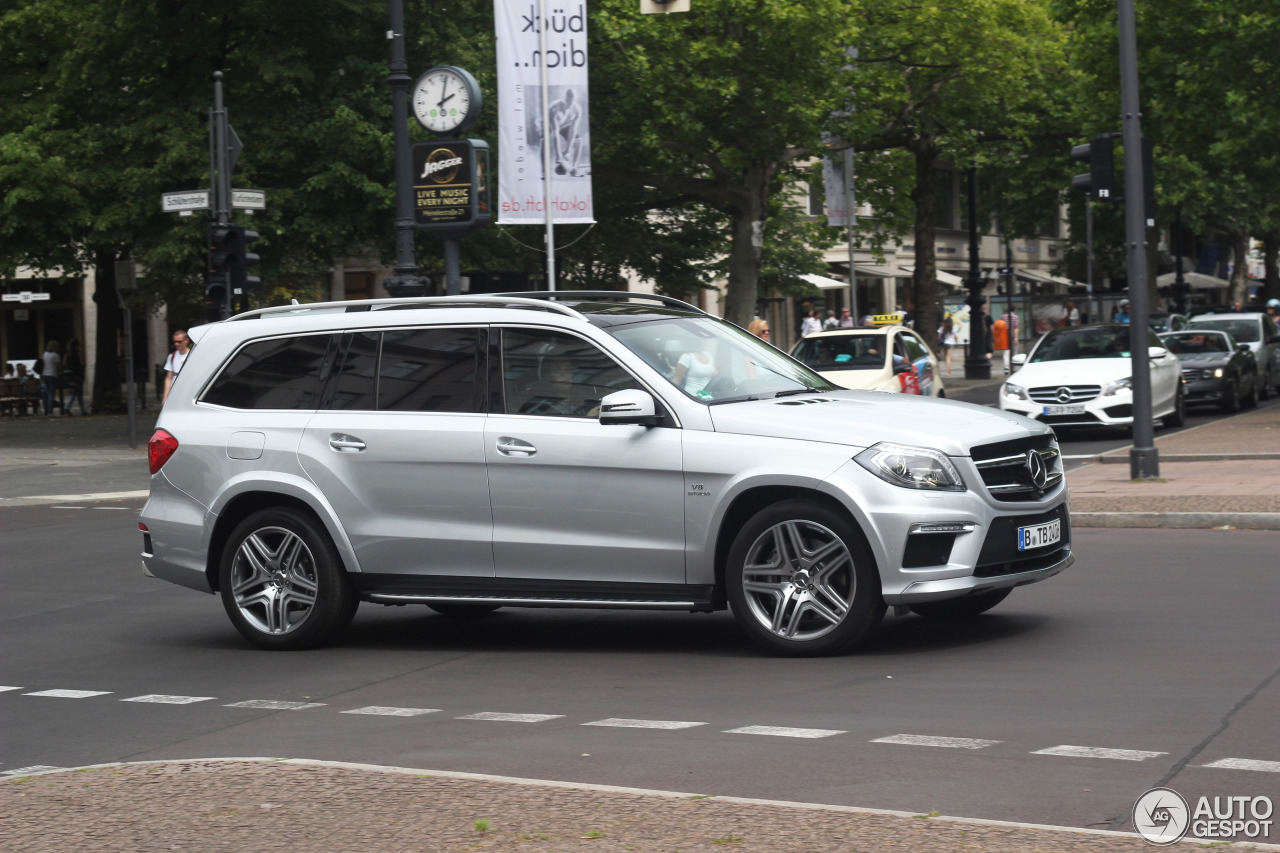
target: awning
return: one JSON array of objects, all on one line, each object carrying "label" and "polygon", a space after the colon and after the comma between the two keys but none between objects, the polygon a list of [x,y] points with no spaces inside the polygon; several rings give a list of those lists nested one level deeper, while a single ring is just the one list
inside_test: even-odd
[{"label": "awning", "polygon": [[836,289],[848,289],[849,283],[823,276],[811,274],[801,274],[799,277],[809,283],[823,290]]},{"label": "awning", "polygon": [[[938,283],[955,288],[961,288],[965,287],[965,282],[963,278],[952,273],[941,270],[935,270],[935,279]],[[914,274],[914,267],[903,267],[902,269],[909,274]]]},{"label": "awning", "polygon": [[1029,282],[1036,283],[1056,285],[1061,284],[1061,281],[1046,273],[1028,269],[1015,269],[1015,276]]},{"label": "awning", "polygon": [[[1187,285],[1194,289],[1205,290],[1225,289],[1230,286],[1230,281],[1213,276],[1194,272],[1184,272],[1183,277]],[[1175,271],[1157,276],[1156,282],[1158,287],[1171,287],[1175,285],[1177,275]]]}]

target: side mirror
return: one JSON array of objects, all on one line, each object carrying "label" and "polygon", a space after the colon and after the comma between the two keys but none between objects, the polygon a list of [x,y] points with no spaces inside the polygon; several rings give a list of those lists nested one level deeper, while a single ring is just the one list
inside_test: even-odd
[{"label": "side mirror", "polygon": [[[1251,353],[1252,351],[1251,347],[1245,343],[1237,343],[1236,348],[1238,352]],[[1280,336],[1277,336],[1271,340],[1274,342],[1280,342]]]},{"label": "side mirror", "polygon": [[1271,336],[1268,340],[1268,343],[1276,344],[1280,344],[1280,334]]},{"label": "side mirror", "polygon": [[599,413],[600,424],[623,424],[655,426],[662,422],[662,418],[657,414],[654,398],[646,391],[635,389],[626,389],[606,395],[601,401]]},{"label": "side mirror", "polygon": [[1023,353],[1019,353],[1012,356],[1011,360],[1011,364],[1020,366],[1026,363],[1027,359],[1027,354]]},{"label": "side mirror", "polygon": [[895,363],[893,367],[893,373],[896,375],[908,373],[912,372],[913,368],[913,363],[904,361],[905,362]]},{"label": "side mirror", "polygon": [[1162,358],[1170,353],[1165,347],[1157,346],[1149,346],[1148,350],[1149,358],[1155,359],[1158,358]]}]

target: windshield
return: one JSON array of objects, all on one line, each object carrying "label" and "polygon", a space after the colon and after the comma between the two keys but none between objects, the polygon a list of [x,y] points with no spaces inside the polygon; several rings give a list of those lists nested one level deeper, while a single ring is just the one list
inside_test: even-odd
[{"label": "windshield", "polygon": [[611,327],[607,331],[690,397],[708,404],[777,396],[809,390],[828,391],[838,388],[806,367],[750,334],[728,323],[713,319],[679,317]]},{"label": "windshield", "polygon": [[1130,334],[1128,328],[1101,327],[1081,329],[1060,329],[1049,332],[1041,341],[1030,358],[1032,363],[1080,359],[1105,358],[1130,358],[1129,338]]},{"label": "windshield", "polygon": [[805,338],[798,342],[792,352],[792,356],[807,365],[818,370],[883,369],[886,363],[886,334],[882,333],[837,335]]},{"label": "windshield", "polygon": [[1177,355],[1187,355],[1207,353],[1227,353],[1232,351],[1229,338],[1225,334],[1210,332],[1195,333],[1189,332],[1182,332],[1164,335],[1161,339],[1166,348]]},{"label": "windshield", "polygon": [[1260,324],[1257,320],[1245,319],[1208,319],[1195,321],[1188,327],[1194,329],[1207,329],[1228,332],[1236,341],[1252,343],[1260,341]]}]

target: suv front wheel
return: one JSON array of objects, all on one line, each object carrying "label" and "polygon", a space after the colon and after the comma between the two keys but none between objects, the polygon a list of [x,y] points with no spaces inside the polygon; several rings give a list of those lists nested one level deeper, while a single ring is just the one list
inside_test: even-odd
[{"label": "suv front wheel", "polygon": [[312,648],[325,644],[349,625],[359,603],[340,559],[326,531],[310,515],[286,506],[256,511],[236,527],[222,553],[219,572],[220,592],[226,612],[239,632],[252,643],[264,649],[293,650]]},{"label": "suv front wheel", "polygon": [[739,531],[729,552],[725,576],[729,601],[740,627],[757,643],[776,653],[789,656],[827,655],[845,651],[864,638],[882,620],[885,610],[874,560],[862,537],[849,520],[816,501],[795,498],[762,509]]}]

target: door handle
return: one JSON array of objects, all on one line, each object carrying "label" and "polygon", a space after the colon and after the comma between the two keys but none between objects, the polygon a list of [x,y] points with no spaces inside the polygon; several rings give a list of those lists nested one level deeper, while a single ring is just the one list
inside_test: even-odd
[{"label": "door handle", "polygon": [[335,433],[330,435],[329,440],[330,447],[336,451],[341,452],[359,452],[366,449],[366,444],[356,437],[344,434]]},{"label": "door handle", "polygon": [[500,454],[509,456],[522,457],[532,457],[537,453],[536,448],[531,444],[520,439],[504,436],[497,439],[496,448]]}]

